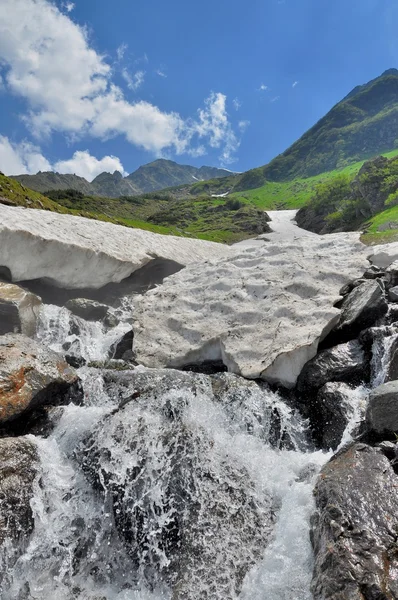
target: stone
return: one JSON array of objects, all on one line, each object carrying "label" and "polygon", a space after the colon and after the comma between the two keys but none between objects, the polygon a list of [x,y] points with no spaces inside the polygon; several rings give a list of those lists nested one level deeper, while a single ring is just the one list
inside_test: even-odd
[{"label": "stone", "polygon": [[381,277],[385,275],[384,271],[375,265],[371,265],[365,272],[364,274],[364,278],[367,279],[376,279]]},{"label": "stone", "polygon": [[59,214],[48,211],[23,209],[3,206],[0,212],[0,245],[2,249],[0,266],[7,267],[10,271],[14,282],[27,280],[42,279],[55,286],[67,288],[99,288],[111,282],[119,282],[128,277],[134,272],[155,260],[159,260],[166,265],[173,262],[177,269],[196,262],[230,256],[234,251],[228,246],[202,240],[155,234],[151,232],[71,215]]},{"label": "stone", "polygon": [[290,241],[269,242],[263,246],[244,249],[236,248],[236,256],[210,264],[192,265],[165,280],[163,285],[136,298],[134,330],[135,334],[134,346],[138,362],[150,367],[166,367],[181,368],[188,364],[209,362],[223,362],[229,371],[251,379],[261,378],[271,383],[279,383],[286,387],[293,387],[304,364],[316,354],[319,343],[335,325],[340,313],[333,305],[338,299],[341,287],[364,271],[367,265],[365,257],[368,251],[358,240],[358,235],[346,233],[322,237],[308,236]]},{"label": "stone", "polygon": [[394,286],[388,290],[388,296],[390,301],[393,302],[398,302],[398,286]]},{"label": "stone", "polygon": [[316,416],[310,419],[320,433],[320,439],[322,448],[326,450],[336,450],[340,443],[347,426],[353,417],[354,413],[353,402],[353,391],[351,387],[344,383],[338,382],[328,382],[318,392],[316,400],[316,411],[312,409]]},{"label": "stone", "polygon": [[133,353],[134,331],[130,330],[122,336],[122,338],[114,343],[111,347],[109,353],[109,358],[116,360],[125,360],[129,361],[134,358]]},{"label": "stone", "polygon": [[398,260],[392,263],[385,271],[385,279],[387,283],[388,288],[393,288],[398,285]]},{"label": "stone", "polygon": [[359,285],[365,281],[365,279],[363,278],[358,278],[343,286],[339,292],[340,296],[345,296],[349,294],[354,288],[359,286]]},{"label": "stone", "polygon": [[102,321],[108,315],[109,306],[89,299],[81,298],[76,298],[70,300],[66,302],[65,307],[73,314],[87,321]]},{"label": "stone", "polygon": [[55,405],[66,404],[73,400],[76,404],[82,399],[82,393],[78,377],[75,371],[69,367],[62,357],[35,341],[25,336],[18,334],[8,334],[0,338],[0,426],[10,422],[44,405]]},{"label": "stone", "polygon": [[[275,513],[272,498],[258,491],[245,467],[230,457],[230,451],[205,424],[210,411],[216,409],[201,391],[211,388],[208,375],[150,370],[106,374],[105,389],[117,390],[121,401],[118,408],[102,420],[83,445],[77,449],[76,456],[90,480],[106,497],[114,516],[116,528],[130,555],[133,569],[142,574],[151,588],[160,580],[170,589],[172,600],[200,600],[208,597],[232,600],[239,595],[244,576],[261,557],[272,533]],[[204,420],[196,417],[199,412]]]},{"label": "stone", "polygon": [[37,322],[41,305],[41,299],[35,295],[14,284],[0,282],[0,335],[8,333],[22,333],[28,336],[32,337],[36,334]]},{"label": "stone", "polygon": [[369,365],[363,349],[358,340],[354,340],[322,351],[305,365],[297,381],[297,388],[300,393],[304,392],[308,390],[317,390],[329,382],[347,382],[353,385],[365,381],[368,377]]},{"label": "stone", "polygon": [[340,318],[338,323],[325,341],[325,345],[332,345],[353,339],[359,335],[362,330],[371,326],[388,312],[388,306],[384,291],[377,280],[366,280],[357,287],[354,288],[345,298],[342,304]]},{"label": "stone", "polygon": [[390,435],[398,431],[398,381],[390,381],[379,386],[370,392],[368,405],[366,413],[366,424],[368,432],[378,435]]},{"label": "stone", "polygon": [[315,488],[316,511],[312,520],[312,540],[315,558],[312,586],[314,600],[386,600],[398,597],[398,563],[397,542],[398,520],[398,493],[397,478],[391,465],[380,449],[357,443],[335,456],[322,470]]},{"label": "stone", "polygon": [[35,444],[27,438],[22,437],[18,438],[0,438],[0,547],[6,540],[10,540],[15,550],[21,540],[26,541],[33,529],[33,517],[30,503],[33,495],[33,484],[39,469],[39,460]]}]

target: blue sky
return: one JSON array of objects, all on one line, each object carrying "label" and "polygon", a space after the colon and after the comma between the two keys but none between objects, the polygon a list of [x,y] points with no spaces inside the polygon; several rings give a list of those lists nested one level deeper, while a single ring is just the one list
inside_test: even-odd
[{"label": "blue sky", "polygon": [[222,166],[239,172],[264,164],[284,150],[353,88],[398,65],[398,0],[203,0],[199,3],[176,0],[64,0],[0,0],[0,169],[9,174],[50,169],[79,174],[91,179],[103,170],[123,169],[127,173],[158,157],[169,158],[185,164]]}]

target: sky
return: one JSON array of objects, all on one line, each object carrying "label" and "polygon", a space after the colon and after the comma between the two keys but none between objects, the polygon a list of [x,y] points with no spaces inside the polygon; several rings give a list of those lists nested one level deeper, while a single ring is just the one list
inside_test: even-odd
[{"label": "sky", "polygon": [[50,170],[84,176],[90,181],[101,172],[118,170],[126,174],[157,158],[167,158],[183,164],[217,166],[240,172],[265,164],[288,147],[353,88],[376,77],[389,68],[398,66],[398,0],[227,0],[112,0],[0,0],[0,170],[8,175]]}]

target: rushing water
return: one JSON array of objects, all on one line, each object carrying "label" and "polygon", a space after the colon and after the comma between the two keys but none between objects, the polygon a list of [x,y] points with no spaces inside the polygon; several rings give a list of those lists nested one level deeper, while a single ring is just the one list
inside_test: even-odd
[{"label": "rushing water", "polygon": [[[120,401],[105,389],[101,370],[84,366],[80,371],[85,393],[85,404],[81,408],[72,404],[65,408],[60,420],[48,438],[30,437],[37,445],[43,471],[36,482],[32,504],[35,527],[28,546],[14,564],[9,566],[1,598],[5,600],[150,600],[171,599],[171,593],[165,588],[148,590],[133,568],[125,548],[117,534],[111,508],[101,496],[93,490],[75,460],[75,452],[80,443]],[[188,390],[176,390],[186,404],[185,423],[209,440],[216,455],[227,457],[247,473],[258,495],[271,496],[277,509],[276,521],[270,541],[256,565],[245,575],[239,600],[311,600],[310,585],[312,569],[312,556],[309,538],[309,520],[314,507],[312,491],[317,474],[331,454],[313,450],[307,440],[307,425],[278,394],[263,389],[253,393],[232,410],[203,393],[195,398]],[[59,352],[66,341],[79,344],[79,350],[87,361],[106,359],[109,346],[130,327],[126,320],[114,330],[107,330],[97,323],[82,323],[79,335],[71,331],[69,310],[47,305],[42,314],[38,338]],[[347,441],[363,413],[366,390],[359,388],[353,391],[351,420],[342,440]],[[280,431],[291,440],[288,448],[271,437],[271,419],[277,410],[281,423]],[[131,315],[131,307],[127,305],[125,315]],[[161,424],[152,429],[155,437]],[[229,544],[227,533],[221,543]],[[102,443],[110,445],[114,442],[109,438]],[[159,402],[154,397],[147,402]]]}]

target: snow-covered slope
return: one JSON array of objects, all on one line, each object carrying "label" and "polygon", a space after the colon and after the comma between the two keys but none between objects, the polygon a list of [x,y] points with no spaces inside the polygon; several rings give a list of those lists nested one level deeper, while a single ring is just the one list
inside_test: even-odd
[{"label": "snow-covered slope", "polygon": [[333,305],[339,297],[339,290],[349,280],[360,276],[368,265],[366,258],[370,250],[359,242],[359,234],[344,233],[325,236],[308,236],[288,241],[267,242],[261,247],[242,249],[235,247],[236,255],[211,264],[193,265],[168,278],[163,285],[138,298],[136,303],[135,350],[139,361],[146,365],[179,367],[188,364],[222,360],[229,370],[250,378],[262,378],[272,382],[279,382],[288,387],[293,386],[304,364],[315,355],[320,338],[329,330],[339,312]]},{"label": "snow-covered slope", "polygon": [[7,267],[11,272],[13,282],[43,278],[56,286],[72,288],[98,288],[110,282],[119,282],[154,259],[162,259],[175,262],[183,266],[200,261],[223,258],[234,252],[227,246],[206,241],[161,235],[142,230],[125,227],[75,216],[57,214],[46,211],[9,207],[1,204],[0,213],[0,267]]}]

